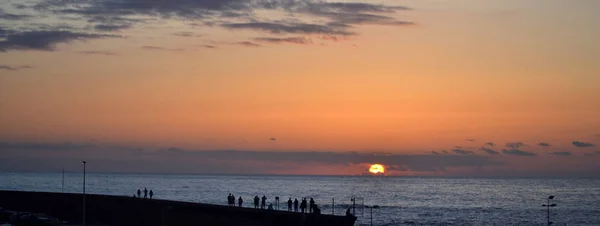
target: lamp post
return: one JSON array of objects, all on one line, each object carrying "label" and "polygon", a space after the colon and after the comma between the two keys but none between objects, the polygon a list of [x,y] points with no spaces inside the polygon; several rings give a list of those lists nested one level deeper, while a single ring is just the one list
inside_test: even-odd
[{"label": "lamp post", "polygon": [[363,207],[370,208],[370,225],[372,226],[373,224],[373,211],[374,207],[376,209],[380,207],[377,205],[373,205],[375,206],[365,206]]},{"label": "lamp post", "polygon": [[83,169],[83,203],[82,210],[83,208],[82,225],[85,226],[86,224],[86,210],[85,193],[85,186],[86,168],[86,161],[82,161]]},{"label": "lamp post", "polygon": [[547,200],[547,204],[544,204],[541,206],[546,207],[547,207],[547,222],[548,226],[549,226],[553,223],[550,220],[550,207],[556,207],[557,205],[553,203],[554,204],[550,204],[550,200],[553,200],[554,196],[549,196]]}]

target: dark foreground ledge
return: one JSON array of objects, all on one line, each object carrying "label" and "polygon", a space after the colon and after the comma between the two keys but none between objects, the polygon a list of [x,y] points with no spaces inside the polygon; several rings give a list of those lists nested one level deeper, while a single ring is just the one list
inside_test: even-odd
[{"label": "dark foreground ledge", "polygon": [[[137,199],[132,197],[127,197],[103,195],[88,195],[86,197],[86,221],[88,225],[133,226],[161,226],[216,225],[273,226],[287,225],[292,226],[352,226],[356,220],[356,217],[293,213],[291,212],[263,210],[196,203],[162,200]],[[7,209],[37,213],[43,213],[62,220],[74,223],[82,221],[82,195],[69,193],[28,192],[18,191],[0,191],[0,207]]]}]

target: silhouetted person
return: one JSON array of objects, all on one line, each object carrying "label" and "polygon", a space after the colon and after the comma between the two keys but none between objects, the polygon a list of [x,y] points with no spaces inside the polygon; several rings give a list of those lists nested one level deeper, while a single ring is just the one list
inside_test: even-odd
[{"label": "silhouetted person", "polygon": [[228,196],[227,195],[227,200],[228,206],[231,206],[232,204],[232,195],[230,192]]},{"label": "silhouetted person", "polygon": [[287,200],[288,211],[292,211],[292,206],[293,202],[290,197],[288,201]]},{"label": "silhouetted person", "polygon": [[152,190],[150,190],[149,193],[150,199],[152,199],[154,194]]},{"label": "silhouetted person", "polygon": [[346,212],[346,216],[350,217],[353,216],[351,212],[350,213],[350,208],[348,208]]},{"label": "silhouetted person", "polygon": [[254,199],[254,204],[255,208],[258,208],[259,206],[259,200],[260,200],[258,196],[255,196]]},{"label": "silhouetted person", "polygon": [[234,195],[232,195],[231,198],[231,206],[235,207],[235,205],[236,199]]},{"label": "silhouetted person", "polygon": [[242,197],[240,196],[238,200],[238,206],[241,207],[242,207],[243,201]]},{"label": "silhouetted person", "polygon": [[313,212],[313,208],[315,204],[315,202],[313,198],[311,198],[309,204],[309,212],[311,213]]},{"label": "silhouetted person", "polygon": [[305,213],[305,211],[307,207],[307,202],[305,198],[303,198],[301,202],[300,207],[302,213]]},{"label": "silhouetted person", "polygon": [[273,210],[273,206],[271,202],[268,206],[268,210]]},{"label": "silhouetted person", "polygon": [[137,191],[137,197],[140,198],[141,196],[141,192],[139,188]]},{"label": "silhouetted person", "polygon": [[297,212],[298,212],[299,204],[299,203],[297,199],[295,199],[294,202],[294,211]]},{"label": "silhouetted person", "polygon": [[266,201],[267,199],[265,195],[263,195],[263,197],[261,199],[262,203],[261,201],[261,209],[264,209],[266,206]]},{"label": "silhouetted person", "polygon": [[318,209],[318,207],[315,203],[313,206],[313,213],[316,214],[321,214],[321,211],[319,207]]},{"label": "silhouetted person", "polygon": [[145,187],[144,189],[144,197],[146,200],[148,193],[148,191]]}]

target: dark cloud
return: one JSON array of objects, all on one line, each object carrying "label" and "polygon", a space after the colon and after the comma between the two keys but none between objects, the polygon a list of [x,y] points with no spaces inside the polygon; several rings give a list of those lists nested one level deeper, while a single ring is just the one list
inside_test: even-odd
[{"label": "dark cloud", "polygon": [[547,147],[552,146],[548,143],[544,142],[541,142],[536,145],[543,147]]},{"label": "dark cloud", "polygon": [[509,148],[517,149],[523,146],[525,146],[525,144],[524,143],[519,141],[520,142],[509,142],[504,145]]},{"label": "dark cloud", "polygon": [[100,31],[106,31],[108,32],[117,31],[130,28],[133,25],[127,24],[98,24],[94,26],[94,29]]},{"label": "dark cloud", "polygon": [[262,45],[255,43],[247,41],[243,41],[241,42],[237,42],[232,44],[240,45],[248,47],[258,47],[262,46]]},{"label": "dark cloud", "polygon": [[489,154],[492,155],[498,155],[499,153],[499,152],[487,147],[481,147],[480,150],[484,151]]},{"label": "dark cloud", "polygon": [[141,48],[145,50],[149,50],[164,51],[171,51],[176,52],[183,51],[185,50],[180,48],[176,49],[172,48],[167,48],[156,46],[142,46]]},{"label": "dark cloud", "polygon": [[477,140],[468,138],[464,140],[470,142],[474,142]]},{"label": "dark cloud", "polygon": [[432,154],[435,155],[439,155],[439,153],[435,151],[431,151]]},{"label": "dark cloud", "polygon": [[276,141],[277,139],[273,137],[271,137],[270,140],[272,141]]},{"label": "dark cloud", "polygon": [[352,3],[330,2],[309,2],[303,6],[299,7],[294,11],[329,19],[331,20],[330,25],[336,24],[340,26],[349,26],[357,24],[367,24],[386,25],[399,26],[414,25],[414,22],[401,21],[389,16],[383,15],[381,14],[387,14],[394,13],[400,10],[411,10],[407,7],[378,5],[366,3]]},{"label": "dark cloud", "polygon": [[449,154],[449,152],[445,150],[442,150],[442,153],[445,154]]},{"label": "dark cloud", "polygon": [[450,151],[452,151],[457,154],[462,155],[474,155],[474,153],[475,152],[461,149],[453,149]]},{"label": "dark cloud", "polygon": [[365,3],[360,3],[356,2],[352,3],[346,2],[320,2],[316,3],[312,3],[311,7],[322,9],[320,10],[325,9],[329,11],[346,12],[359,13],[364,12],[368,12],[391,13],[395,12],[399,10],[412,10],[411,8],[402,6],[392,6],[380,5]]},{"label": "dark cloud", "polygon": [[559,156],[570,156],[573,154],[570,152],[553,152],[548,154]]},{"label": "dark cloud", "polygon": [[177,32],[172,34],[176,36],[187,37],[200,37],[203,35],[196,34],[193,32]]},{"label": "dark cloud", "polygon": [[115,56],[119,54],[113,52],[107,51],[95,51],[91,50],[93,51],[81,51],[77,53],[88,55],[100,55],[111,56]]},{"label": "dark cloud", "polygon": [[495,145],[495,144],[491,142],[488,142],[484,144],[487,146],[494,147]]},{"label": "dark cloud", "polygon": [[253,39],[258,42],[267,43],[275,43],[277,44],[281,43],[298,44],[311,44],[313,43],[311,39],[302,37],[293,37],[283,38],[265,37],[262,37],[258,38]]},{"label": "dark cloud", "polygon": [[511,149],[507,150],[505,148],[502,152],[507,155],[511,155],[524,156],[530,157],[537,156],[537,154],[536,153],[528,152],[517,149]]},{"label": "dark cloud", "polygon": [[1,7],[0,9],[0,20],[21,20],[33,17],[34,16],[22,14],[16,14],[6,13]]},{"label": "dark cloud", "polygon": [[[340,166],[362,164],[378,163],[388,166],[392,166],[414,171],[442,171],[448,168],[459,167],[473,167],[502,165],[502,163],[488,157],[471,155],[420,155],[394,154],[378,154],[351,152],[325,152],[303,151],[288,152],[270,151],[237,151],[233,150],[213,151],[192,151],[174,147],[153,151],[146,151],[137,147],[133,148],[123,147],[114,147],[92,143],[79,144],[73,143],[20,143],[0,142],[0,160],[10,159],[12,161],[4,161],[0,166],[5,170],[14,167],[23,168],[22,162],[31,162],[36,159],[49,164],[32,164],[26,166],[32,168],[48,166],[50,164],[56,164],[56,167],[61,167],[63,161],[71,159],[76,162],[82,159],[86,159],[99,167],[106,164],[106,168],[112,167],[113,170],[122,172],[132,168],[141,171],[155,171],[159,169],[169,171],[181,165],[190,164],[187,172],[201,173],[206,171],[204,163],[218,162],[222,163],[222,167],[228,167],[239,173],[246,173],[238,168],[239,164],[254,163],[255,168],[265,164],[297,164],[301,165],[322,164],[333,166]],[[161,168],[149,163],[155,163],[172,167]],[[110,161],[121,161],[121,164],[109,164]]]},{"label": "dark cloud", "polygon": [[121,37],[121,36],[105,34],[80,33],[68,31],[24,31],[26,32],[9,33],[5,36],[5,40],[0,41],[0,52],[5,52],[11,50],[31,50],[50,51],[54,51],[57,44],[64,43],[69,43],[73,41],[82,41],[92,39],[114,38]]},{"label": "dark cloud", "polygon": [[572,144],[577,147],[581,148],[590,147],[594,147],[595,145],[591,143],[582,142],[578,141],[573,141]]},{"label": "dark cloud", "polygon": [[[67,0],[46,0],[31,6],[21,5],[21,8],[29,8],[61,17],[75,18],[80,17],[98,31],[111,32],[130,28],[139,23],[148,23],[155,22],[159,19],[168,19],[184,21],[199,25],[208,26],[219,25],[227,29],[238,30],[242,29],[260,31],[275,34],[299,34],[322,35],[326,37],[334,37],[333,41],[341,40],[340,36],[346,36],[357,35],[351,29],[355,29],[355,25],[368,24],[396,26],[414,25],[413,22],[399,20],[393,17],[399,11],[412,10],[403,6],[392,6],[381,4],[359,3],[329,2],[317,0],[180,0],[159,1],[121,0],[99,0],[89,1]],[[253,13],[258,10],[285,11],[290,19],[286,21],[267,21]],[[198,37],[189,33],[183,33],[179,36],[190,37]],[[289,41],[268,40],[267,42],[276,42],[280,43]]]},{"label": "dark cloud", "polygon": [[310,34],[343,35],[355,35],[355,33],[347,31],[346,30],[324,25],[303,23],[281,23],[259,22],[249,22],[247,23],[229,23],[223,24],[220,26],[230,29],[244,29],[262,31],[271,33],[276,34]]},{"label": "dark cloud", "polygon": [[14,66],[0,65],[0,70],[17,71],[23,69],[30,69],[33,67],[29,66]]}]

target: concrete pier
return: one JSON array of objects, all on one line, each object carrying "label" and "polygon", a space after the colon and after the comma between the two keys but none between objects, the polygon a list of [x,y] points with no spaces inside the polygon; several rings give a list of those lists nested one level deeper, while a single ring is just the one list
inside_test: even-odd
[{"label": "concrete pier", "polygon": [[[199,225],[230,226],[234,225],[255,226],[326,226],[353,226],[357,217],[306,214],[269,210],[265,210],[176,201],[143,199],[130,197],[103,195],[86,194],[86,219],[87,225],[133,226],[176,226]],[[43,213],[73,223],[78,223],[82,221],[82,194],[37,192],[11,191],[0,191],[0,207],[17,211],[23,211],[37,213]]]}]

